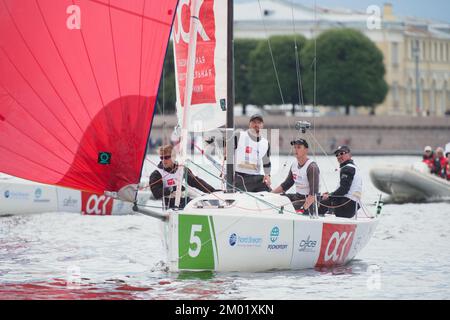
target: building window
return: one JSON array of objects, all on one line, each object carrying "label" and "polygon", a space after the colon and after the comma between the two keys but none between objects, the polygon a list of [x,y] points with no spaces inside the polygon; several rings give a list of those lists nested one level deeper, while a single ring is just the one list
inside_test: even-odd
[{"label": "building window", "polygon": [[399,105],[399,94],[398,90],[399,90],[398,86],[398,82],[396,81],[394,81],[392,87],[392,91],[393,105],[395,109],[397,109]]},{"label": "building window", "polygon": [[439,61],[444,61],[444,48],[443,43],[440,43],[440,50]]},{"label": "building window", "polygon": [[397,42],[393,42],[392,45],[391,58],[393,67],[398,67],[399,61],[398,44]]},{"label": "building window", "polygon": [[434,47],[433,45],[434,52],[434,56],[433,54],[434,58],[434,61],[437,61],[438,60],[438,56],[437,58],[438,54],[437,44],[438,43],[434,42]]}]

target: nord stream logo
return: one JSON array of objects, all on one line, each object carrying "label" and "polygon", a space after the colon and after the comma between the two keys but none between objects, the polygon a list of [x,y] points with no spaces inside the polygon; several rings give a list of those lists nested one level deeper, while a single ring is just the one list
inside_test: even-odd
[{"label": "nord stream logo", "polygon": [[233,247],[235,246],[240,247],[260,247],[262,243],[262,239],[261,237],[257,237],[245,235],[239,235],[235,233],[232,233],[229,238],[229,245]]},{"label": "nord stream logo", "polygon": [[267,249],[270,250],[283,250],[287,249],[288,245],[283,243],[280,244],[278,243],[277,242],[280,236],[280,230],[278,226],[274,226],[276,227],[273,227],[270,233],[270,237],[269,238],[271,243],[268,245]]}]

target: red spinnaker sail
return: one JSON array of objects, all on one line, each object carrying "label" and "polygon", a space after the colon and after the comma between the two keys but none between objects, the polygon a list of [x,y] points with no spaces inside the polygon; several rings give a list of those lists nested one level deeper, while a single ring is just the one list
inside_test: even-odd
[{"label": "red spinnaker sail", "polygon": [[44,183],[101,193],[106,190],[114,192],[127,185],[138,183],[148,137],[154,112],[154,108],[170,31],[178,0],[0,0],[0,172]]}]

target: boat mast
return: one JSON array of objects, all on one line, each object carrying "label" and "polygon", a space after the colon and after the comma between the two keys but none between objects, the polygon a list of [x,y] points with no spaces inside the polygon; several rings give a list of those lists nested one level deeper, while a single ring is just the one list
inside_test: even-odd
[{"label": "boat mast", "polygon": [[226,133],[226,174],[227,184],[226,191],[230,193],[234,192],[234,80],[234,59],[233,36],[233,22],[234,24],[233,0],[228,0],[227,15],[227,110]]}]

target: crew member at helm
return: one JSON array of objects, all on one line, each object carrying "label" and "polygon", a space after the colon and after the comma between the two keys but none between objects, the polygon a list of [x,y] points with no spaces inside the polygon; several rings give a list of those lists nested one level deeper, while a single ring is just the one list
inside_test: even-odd
[{"label": "crew member at helm", "polygon": [[[161,160],[156,169],[150,176],[150,188],[153,195],[156,199],[163,199],[166,208],[175,208],[175,201],[176,189],[178,180],[186,176],[188,185],[206,193],[211,193],[215,191],[215,189],[203,180],[197,177],[188,169],[182,170],[174,160],[174,152],[172,144],[159,147],[158,152]],[[191,199],[188,197],[182,197],[181,199],[179,208],[183,208]],[[182,187],[182,191],[184,191],[185,187]]]},{"label": "crew member at helm", "polygon": [[292,165],[287,177],[283,183],[272,191],[274,193],[283,193],[287,191],[295,184],[296,194],[285,194],[291,200],[296,212],[300,213],[307,212],[313,213],[313,204],[315,200],[315,195],[317,195],[319,191],[319,176],[320,172],[317,164],[313,160],[308,158],[308,154],[309,146],[307,141],[303,139],[298,139],[291,141],[295,154],[296,160]]},{"label": "crew member at helm", "polygon": [[362,191],[362,179],[357,166],[353,163],[351,151],[348,146],[339,146],[334,153],[340,165],[340,183],[338,188],[331,193],[323,193],[319,209],[319,214],[324,214],[330,208],[334,208],[335,215],[338,217],[343,217],[350,218],[355,215],[360,206],[359,204]]}]

